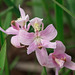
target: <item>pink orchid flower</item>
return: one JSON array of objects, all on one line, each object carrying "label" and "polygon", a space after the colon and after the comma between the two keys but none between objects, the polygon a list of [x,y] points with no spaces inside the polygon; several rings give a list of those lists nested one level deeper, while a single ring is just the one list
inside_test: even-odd
[{"label": "pink orchid flower", "polygon": [[61,41],[56,41],[56,49],[55,49],[53,54],[52,52],[49,56],[49,58],[50,66],[49,63],[47,67],[50,68],[56,68],[56,75],[58,75],[58,73],[59,69],[64,67],[68,68],[72,70],[75,70],[75,63],[71,61],[71,56],[69,56],[69,55],[65,53],[65,47]]},{"label": "pink orchid flower", "polygon": [[26,24],[29,20],[29,16],[27,14],[26,16],[24,11],[20,6],[19,4],[19,9],[21,16],[21,17],[14,21],[16,22],[22,27],[24,27],[25,26],[26,28]]},{"label": "pink orchid flower", "polygon": [[[27,31],[27,29],[26,29],[26,24],[24,24],[24,23],[26,23],[29,19],[28,19],[29,17],[28,16],[25,16],[25,13],[24,10],[22,8],[20,8],[20,6],[19,6],[20,14],[21,14],[21,19],[20,20],[17,20],[15,21],[15,20],[11,21],[11,27],[8,28],[5,32],[0,26],[0,30],[8,35],[12,34],[12,35],[16,35],[11,38],[11,43],[14,46],[18,48],[20,48],[25,46],[21,46],[20,42],[19,42],[19,40],[18,40],[18,34],[19,34],[20,30],[24,30],[24,31]],[[23,23],[23,22],[25,22]],[[23,24],[22,23],[23,23]],[[25,26],[24,26],[25,25]]]},{"label": "pink orchid flower", "polygon": [[29,45],[29,47],[27,49],[27,54],[29,54],[33,52],[34,50],[36,53],[36,55],[40,64],[44,66],[45,64],[46,66],[46,60],[48,59],[48,55],[46,49],[47,48],[51,48],[55,49],[56,47],[56,42],[49,42],[52,40],[56,37],[57,33],[57,32],[53,25],[51,24],[47,26],[46,29],[35,33],[32,32],[32,33],[25,32],[24,30],[21,30],[19,34],[20,35],[19,38],[20,43],[22,43],[24,45]]}]

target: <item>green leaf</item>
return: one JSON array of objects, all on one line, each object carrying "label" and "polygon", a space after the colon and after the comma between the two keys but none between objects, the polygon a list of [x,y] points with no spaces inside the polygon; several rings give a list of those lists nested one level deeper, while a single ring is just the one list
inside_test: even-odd
[{"label": "green leaf", "polygon": [[6,41],[5,41],[1,49],[0,54],[0,75],[2,75],[4,68],[5,61],[6,53]]},{"label": "green leaf", "polygon": [[[4,26],[3,29],[5,29],[6,30],[10,26],[11,23],[11,20],[12,20],[12,12],[11,11],[7,13],[6,17],[4,22]],[[5,60],[5,69],[4,69],[5,70],[5,73],[6,75],[9,75],[9,66],[8,66],[8,59],[7,59],[7,55],[6,55],[6,60]],[[5,34],[4,37],[6,37]],[[9,41],[7,40],[7,42]],[[8,43],[8,44],[10,44]],[[9,45],[10,46],[10,45]]]},{"label": "green leaf", "polygon": [[8,63],[7,54],[5,58],[5,63],[4,70],[6,75],[9,75],[9,70]]}]

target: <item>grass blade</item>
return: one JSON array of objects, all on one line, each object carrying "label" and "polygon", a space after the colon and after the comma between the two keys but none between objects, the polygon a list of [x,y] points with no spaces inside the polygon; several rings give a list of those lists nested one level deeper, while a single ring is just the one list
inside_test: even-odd
[{"label": "grass blade", "polygon": [[[75,15],[72,13],[62,5],[60,5],[62,4],[56,1],[58,0],[51,0],[56,4],[66,12],[75,19]],[[62,0],[60,0],[60,1],[61,1]]]},{"label": "grass blade", "polygon": [[[6,54],[5,61],[3,63],[5,62],[5,67],[4,65],[5,69],[5,74],[8,75],[9,75],[9,70],[8,65],[7,56]],[[1,45],[3,45],[4,39],[3,37],[5,36],[1,34]],[[10,21],[8,21],[10,18],[10,16],[7,15],[6,19],[7,19],[7,23],[10,24],[8,22]],[[10,25],[8,25],[6,26],[5,25],[5,30],[6,28],[7,27]],[[9,14],[9,15],[13,16],[10,14]],[[1,21],[1,20],[0,19],[0,21]],[[1,25],[1,24],[0,23],[0,25]],[[2,32],[1,31],[1,33],[2,33]],[[1,52],[1,54],[2,54],[2,53]],[[9,17],[9,19],[8,18]]]},{"label": "grass blade", "polygon": [[[0,35],[1,47],[3,45],[4,41],[4,36],[3,35],[5,34],[1,31],[0,30]],[[0,27],[2,27],[1,22],[1,16],[0,19]]]},{"label": "grass blade", "polygon": [[[57,40],[59,40],[63,42],[64,42],[63,27],[63,9],[56,4],[55,6],[56,18],[56,26],[58,33]],[[57,0],[55,1],[61,4],[62,5],[63,4],[63,0]],[[56,0],[54,0],[52,0],[54,1]]]},{"label": "grass blade", "polygon": [[5,66],[4,67],[5,73],[6,75],[10,75],[9,72],[8,63],[7,56],[6,54],[5,62]]}]

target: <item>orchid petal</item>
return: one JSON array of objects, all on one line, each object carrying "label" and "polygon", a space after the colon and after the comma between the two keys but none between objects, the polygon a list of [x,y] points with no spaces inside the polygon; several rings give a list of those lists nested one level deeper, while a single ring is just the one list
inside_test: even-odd
[{"label": "orchid petal", "polygon": [[7,34],[7,32],[0,27],[0,31],[1,31]]},{"label": "orchid petal", "polygon": [[11,25],[14,29],[19,30],[19,24],[13,20],[12,22],[11,20]]},{"label": "orchid petal", "polygon": [[27,31],[29,31],[31,24],[29,23],[27,27]]},{"label": "orchid petal", "polygon": [[0,26],[0,30],[5,33],[9,35],[11,34],[14,35],[18,34],[18,30],[17,30],[12,27],[9,27],[5,32]]},{"label": "orchid petal", "polygon": [[13,36],[11,39],[11,44],[17,48],[21,48],[25,46],[21,46],[19,41],[18,38],[18,34],[17,36]]},{"label": "orchid petal", "polygon": [[64,65],[66,67],[72,70],[75,70],[75,63],[71,61],[71,56],[70,56],[65,53],[66,61]]},{"label": "orchid petal", "polygon": [[71,61],[70,62],[66,62],[64,65],[65,67],[71,69],[71,70],[75,70],[75,63]]},{"label": "orchid petal", "polygon": [[36,52],[36,56],[38,60],[38,62],[41,63],[39,64],[43,66],[47,66],[48,61],[47,63],[48,59],[48,55],[47,52],[45,48],[40,49],[42,50],[38,49],[34,52]]},{"label": "orchid petal", "polygon": [[17,23],[21,26],[27,25],[26,24],[26,22],[29,21],[29,16],[27,15],[23,18],[19,18],[21,19],[16,20],[16,24]]},{"label": "orchid petal", "polygon": [[51,48],[55,49],[56,47],[56,42],[50,42],[46,40],[41,40],[43,47],[47,48]]},{"label": "orchid petal", "polygon": [[64,53],[66,48],[65,48],[64,44],[60,41],[56,41],[56,49],[54,51],[55,54],[59,54]]},{"label": "orchid petal", "polygon": [[33,27],[34,23],[38,23],[39,25],[42,24],[42,20],[44,20],[37,17],[36,17],[32,19],[31,18],[30,22]]},{"label": "orchid petal", "polygon": [[16,20],[16,24],[17,22],[20,26],[24,26],[26,23],[25,24],[25,19],[21,18],[21,19]]},{"label": "orchid petal", "polygon": [[24,10],[20,7],[20,4],[19,7],[20,13],[22,18],[25,18],[25,14]]},{"label": "orchid petal", "polygon": [[65,53],[64,55],[66,58],[67,63],[68,62],[71,61],[71,56]]},{"label": "orchid petal", "polygon": [[26,22],[29,21],[29,15],[27,15],[26,14],[25,19]]},{"label": "orchid petal", "polygon": [[29,33],[24,30],[20,30],[19,33],[19,39],[20,43],[24,44],[25,45],[29,45],[33,42],[34,38],[34,33]]},{"label": "orchid petal", "polygon": [[50,41],[51,40],[52,40],[56,37],[57,33],[57,32],[53,25],[51,24],[47,26],[45,30],[41,31],[40,32],[40,36],[45,39]]},{"label": "orchid petal", "polygon": [[7,34],[11,34],[15,35],[18,34],[18,30],[14,29],[13,27],[9,27],[6,31]]},{"label": "orchid petal", "polygon": [[50,53],[48,57],[49,63],[48,68],[55,68],[56,66],[53,61],[52,54],[54,53]]},{"label": "orchid petal", "polygon": [[29,54],[36,50],[37,44],[36,46],[35,41],[31,43],[27,49],[27,54]]}]

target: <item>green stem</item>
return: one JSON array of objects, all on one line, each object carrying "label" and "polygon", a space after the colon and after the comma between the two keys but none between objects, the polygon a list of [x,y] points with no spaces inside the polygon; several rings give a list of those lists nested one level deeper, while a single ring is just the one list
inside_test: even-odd
[{"label": "green stem", "polygon": [[47,72],[46,67],[43,67],[45,75],[47,75]]},{"label": "green stem", "polygon": [[47,72],[46,67],[43,67],[43,69],[41,75],[47,75]]},{"label": "green stem", "polygon": [[41,74],[42,75],[44,75],[44,67]]}]

